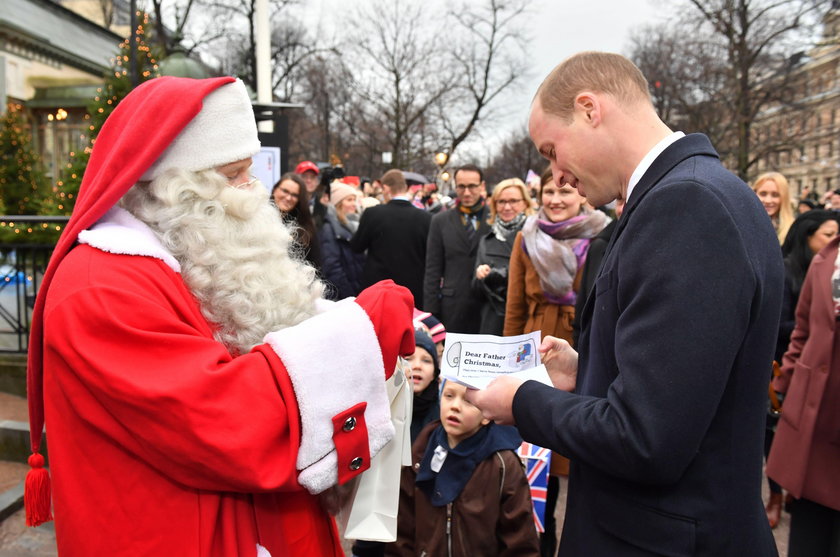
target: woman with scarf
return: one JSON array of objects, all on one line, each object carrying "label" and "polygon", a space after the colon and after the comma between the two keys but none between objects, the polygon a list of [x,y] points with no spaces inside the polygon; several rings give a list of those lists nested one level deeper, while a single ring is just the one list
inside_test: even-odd
[{"label": "woman with scarf", "polygon": [[585,209],[585,199],[569,184],[559,186],[553,182],[550,172],[546,172],[543,176],[540,192],[541,208],[537,214],[528,217],[514,241],[510,262],[504,329],[505,337],[540,330],[543,337],[550,335],[571,341],[577,285],[591,239],[607,226],[610,220],[604,213]]},{"label": "woman with scarf", "polygon": [[[543,338],[549,335],[572,342],[576,296],[590,241],[608,225],[610,220],[603,212],[586,209],[585,200],[574,187],[567,184],[559,185],[555,183],[550,170],[546,170],[541,177],[540,195],[541,207],[536,215],[528,216],[522,229],[516,236],[510,261],[504,331],[505,336],[518,335],[539,330]],[[559,475],[568,475],[568,460],[553,452],[546,503],[545,531],[541,536],[541,553],[544,557],[556,553],[556,528],[554,518],[554,510],[559,492]]]},{"label": "woman with scarf", "polygon": [[515,236],[521,230],[527,216],[534,213],[531,204],[531,199],[523,182],[516,177],[501,181],[494,189],[489,202],[490,216],[487,222],[492,226],[491,231],[480,239],[476,257],[475,275],[472,282],[473,289],[486,300],[481,309],[481,322],[479,334],[503,335],[508,281],[508,269]]},{"label": "woman with scarf", "polygon": [[341,182],[335,181],[330,186],[330,207],[327,212],[320,232],[322,260],[322,274],[325,281],[331,286],[328,297],[334,301],[357,295],[362,289],[361,284],[365,255],[352,250],[349,243],[358,226],[358,221],[349,217],[357,213],[358,190]]}]

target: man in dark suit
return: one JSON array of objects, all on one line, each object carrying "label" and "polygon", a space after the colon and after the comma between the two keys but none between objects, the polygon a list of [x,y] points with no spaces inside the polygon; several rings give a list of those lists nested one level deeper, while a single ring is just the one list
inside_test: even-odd
[{"label": "man in dark suit", "polygon": [[535,145],[550,162],[556,182],[572,184],[596,206],[617,198],[627,200],[583,315],[579,354],[563,341],[548,337],[540,348],[555,387],[502,377],[483,391],[472,391],[471,399],[491,419],[516,424],[525,439],[567,455],[572,460],[565,525],[559,551],[560,556],[667,556],[761,557],[778,555],[760,496],[767,382],[779,321],[783,274],[775,233],[754,193],[738,178],[724,169],[705,135],[672,133],[655,113],[644,76],[629,60],[614,54],[589,52],[575,55],[556,68],[543,83],[533,103],[529,126]]},{"label": "man in dark suit", "polygon": [[358,252],[368,251],[363,271],[362,286],[366,287],[384,279],[391,279],[396,283],[409,289],[414,297],[415,307],[423,307],[423,283],[426,255],[426,243],[432,217],[429,213],[413,206],[408,197],[408,187],[402,172],[397,169],[391,169],[382,176],[381,181],[386,204],[366,208],[361,217],[359,227],[350,242],[351,249]]},{"label": "man in dark suit", "polygon": [[427,244],[426,264],[424,286],[424,309],[439,318],[448,332],[465,333],[478,333],[480,326],[480,310],[483,299],[470,287],[474,272],[476,252],[481,237],[489,233],[490,227],[487,223],[488,209],[485,204],[486,188],[481,169],[473,165],[465,165],[457,169],[454,175],[455,189],[458,200],[456,208],[439,213],[433,217]]}]

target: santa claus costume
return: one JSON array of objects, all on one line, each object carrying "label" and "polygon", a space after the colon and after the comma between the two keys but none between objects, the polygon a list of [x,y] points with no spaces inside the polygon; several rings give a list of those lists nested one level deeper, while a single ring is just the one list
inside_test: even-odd
[{"label": "santa claus costume", "polygon": [[291,326],[266,333],[264,342],[239,355],[217,339],[218,327],[202,313],[201,304],[183,278],[181,265],[154,231],[117,203],[137,182],[160,175],[169,166],[197,172],[251,157],[260,148],[244,85],[230,77],[201,80],[158,78],[144,83],[123,100],[104,125],[96,143],[73,214],[44,275],[33,316],[28,375],[32,450],[26,489],[27,521],[32,526],[50,519],[49,480],[39,453],[44,422],[48,434],[53,507],[60,556],[123,555],[234,556],[343,555],[333,519],[322,509],[315,495],[366,470],[372,457],[393,435],[384,383],[400,353],[413,352],[412,299],[408,291],[391,283],[375,285],[354,299],[335,303],[319,301],[313,315]]}]

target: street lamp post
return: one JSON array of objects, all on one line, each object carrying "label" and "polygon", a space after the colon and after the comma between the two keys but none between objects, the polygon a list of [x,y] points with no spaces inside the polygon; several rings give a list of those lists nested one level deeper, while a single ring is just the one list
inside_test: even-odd
[{"label": "street lamp post", "polygon": [[434,159],[438,169],[436,181],[439,193],[444,193],[443,188],[444,184],[448,184],[449,178],[449,172],[444,169],[449,159],[449,154],[443,150],[435,154]]}]

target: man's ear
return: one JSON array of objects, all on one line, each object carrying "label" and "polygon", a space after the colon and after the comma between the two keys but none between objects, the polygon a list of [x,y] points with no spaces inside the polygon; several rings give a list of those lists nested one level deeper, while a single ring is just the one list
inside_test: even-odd
[{"label": "man's ear", "polygon": [[600,125],[602,116],[602,105],[599,98],[595,93],[588,91],[583,91],[576,96],[574,104],[575,112],[580,115],[585,123],[595,126]]}]

